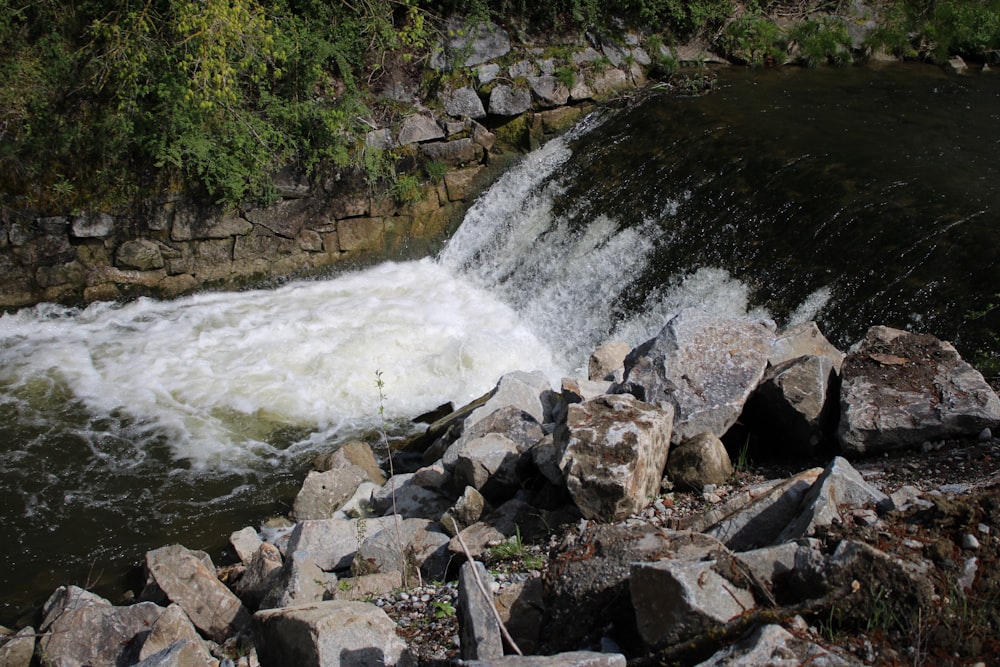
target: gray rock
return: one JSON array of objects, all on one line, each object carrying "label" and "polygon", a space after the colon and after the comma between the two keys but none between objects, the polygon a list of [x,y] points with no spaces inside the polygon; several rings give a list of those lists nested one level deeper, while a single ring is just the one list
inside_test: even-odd
[{"label": "gray rock", "polygon": [[766,546],[775,543],[791,521],[799,515],[803,500],[812,488],[822,471],[815,468],[800,473],[786,480],[755,487],[748,492],[748,496],[714,510],[706,519],[710,527],[692,526],[692,528],[702,530],[726,544],[733,551],[743,551]]},{"label": "gray rock", "polygon": [[171,227],[171,239],[175,241],[221,239],[248,234],[254,228],[252,223],[234,214],[226,214],[219,218],[205,216],[196,210],[187,208],[176,211]]},{"label": "gray rock", "polygon": [[446,496],[438,490],[424,487],[414,481],[415,472],[392,476],[372,498],[372,505],[375,513],[384,515],[397,514],[405,518],[413,518],[437,520],[453,503],[453,497]]},{"label": "gray rock", "polygon": [[500,74],[500,65],[493,63],[487,63],[489,64],[484,64],[477,68],[477,78],[480,84],[486,84],[494,80]]},{"label": "gray rock", "polygon": [[725,483],[733,473],[733,467],[725,447],[721,440],[712,433],[703,433],[695,436],[671,448],[667,462],[667,472],[670,478],[680,489],[699,492],[707,485],[719,485]]},{"label": "gray rock", "polygon": [[481,160],[483,153],[483,148],[471,138],[465,137],[447,141],[425,143],[421,145],[421,151],[428,159],[441,162],[452,167],[458,167],[477,163]]},{"label": "gray rock", "polygon": [[150,239],[138,239],[124,242],[116,251],[116,266],[127,269],[146,270],[153,270],[165,267],[165,261],[158,244]]},{"label": "gray rock", "polygon": [[511,79],[524,78],[533,76],[538,74],[538,67],[532,62],[528,60],[521,60],[514,63],[508,67],[508,73]]},{"label": "gray rock", "polygon": [[115,221],[113,217],[106,213],[83,213],[72,220],[71,231],[72,235],[77,238],[105,238],[110,236],[114,233],[115,227]]},{"label": "gray rock", "polygon": [[620,69],[616,68],[611,68],[595,74],[589,83],[590,87],[596,97],[608,97],[630,86],[628,75]]},{"label": "gray rock", "polygon": [[445,137],[444,129],[431,117],[420,114],[412,114],[403,120],[397,139],[398,144],[402,146],[414,143],[418,143],[440,139]]},{"label": "gray rock", "polygon": [[491,90],[488,110],[490,114],[505,116],[517,116],[527,111],[531,106],[531,90],[516,88],[507,84],[498,84]]},{"label": "gray rock", "polygon": [[170,545],[146,553],[145,561],[148,575],[169,600],[179,605],[199,630],[214,641],[221,642],[245,628],[249,621],[249,613],[238,598],[218,579],[213,569],[207,566],[199,555],[180,545]]},{"label": "gray rock", "polygon": [[501,621],[522,651],[528,654],[536,653],[545,617],[544,589],[541,579],[533,577],[521,581],[509,582],[497,592],[494,597],[497,610]]},{"label": "gray rock", "polygon": [[253,616],[253,634],[261,667],[285,667],[292,665],[303,667],[367,667],[371,665],[384,665],[388,667],[408,667],[416,664],[405,643],[396,633],[396,625],[382,610],[371,604],[361,602],[333,600],[314,604],[259,611]]},{"label": "gray rock", "polygon": [[292,515],[297,521],[324,519],[330,518],[356,491],[359,486],[367,477],[363,471],[355,466],[337,468],[324,472],[310,471],[294,501]]},{"label": "gray rock", "polygon": [[472,67],[500,57],[509,52],[511,48],[510,38],[507,32],[493,23],[482,23],[474,26],[466,25],[459,18],[447,21],[445,33],[448,37],[436,52],[430,66],[438,69],[449,69],[455,66],[462,67]]},{"label": "gray rock", "polygon": [[625,360],[632,348],[627,343],[619,341],[612,341],[603,344],[596,349],[591,355],[588,362],[588,379],[593,380],[621,380],[620,375],[624,373]]},{"label": "gray rock", "polygon": [[617,390],[630,393],[648,403],[671,404],[675,409],[672,441],[676,444],[699,433],[708,432],[721,437],[737,420],[749,395],[759,383],[765,372],[768,352],[774,337],[772,322],[720,317],[686,309],[671,319],[657,337],[634,349],[627,357],[624,381]]},{"label": "gray rock", "polygon": [[606,395],[587,402],[569,405],[565,427],[565,448],[560,466],[566,477],[568,490],[577,506],[586,518],[608,521],[620,520],[644,508],[658,494],[670,444],[673,406],[656,407],[627,395]]},{"label": "gray rock", "polygon": [[253,556],[257,553],[262,544],[262,540],[256,530],[251,527],[246,527],[230,534],[229,541],[241,562],[248,563]]},{"label": "gray rock", "polygon": [[765,625],[758,627],[746,638],[718,652],[706,661],[699,663],[697,667],[757,667],[761,665],[772,667],[798,667],[805,664],[818,667],[860,667],[863,663],[851,658],[836,654],[818,645],[790,633],[778,625]]},{"label": "gray rock", "polygon": [[470,486],[480,491],[486,498],[494,501],[509,498],[518,487],[519,479],[518,471],[521,457],[517,444],[507,437],[497,433],[491,433],[479,438],[464,442],[455,455],[454,474],[454,481],[459,488]]},{"label": "gray rock", "polygon": [[278,548],[271,543],[263,542],[249,559],[242,575],[233,586],[233,590],[240,598],[248,608],[257,609],[266,595],[278,586],[282,571],[283,560]]},{"label": "gray rock", "polygon": [[366,537],[394,523],[396,519],[392,516],[374,518],[356,519],[336,519],[305,521],[296,524],[289,537],[286,553],[293,553],[297,550],[304,550],[310,553],[315,563],[324,571],[344,570],[350,567],[360,545]]},{"label": "gray rock", "polygon": [[544,374],[538,371],[532,372],[515,371],[504,375],[499,381],[488,400],[481,406],[472,411],[465,420],[466,432],[476,423],[502,408],[513,407],[527,413],[539,424],[549,423],[553,398],[552,388]]},{"label": "gray rock", "polygon": [[927,440],[933,441],[962,436],[976,436],[984,427],[996,428],[1000,423],[1000,399],[979,373],[963,360],[951,344],[925,334],[914,334],[881,326],[870,328],[864,338],[846,358],[842,367],[841,416],[838,434],[845,455],[861,456],[918,445]]},{"label": "gray rock", "polygon": [[66,667],[82,665],[93,667],[115,667],[120,664],[131,664],[137,661],[139,649],[142,641],[164,609],[150,602],[142,602],[128,607],[115,607],[110,605],[84,604],[69,609],[54,619],[45,634],[38,640],[38,647],[44,663],[53,667]]},{"label": "gray rock", "polygon": [[220,662],[213,660],[209,661],[201,653],[205,650],[201,645],[190,640],[179,640],[154,653],[148,655],[132,667],[212,667]]},{"label": "gray rock", "polygon": [[[497,544],[519,535],[525,541],[537,540],[550,534],[554,526],[563,521],[560,516],[539,509],[517,497],[504,503],[487,515],[484,519],[461,531],[461,536],[474,558],[480,556],[488,546]],[[462,546],[457,538],[452,540],[448,550],[455,554],[463,554]]]},{"label": "gray rock", "polygon": [[0,664],[4,667],[30,667],[35,650],[36,637],[34,627],[28,626],[19,630],[0,644]]},{"label": "gray rock", "polygon": [[608,625],[623,626],[625,630],[634,632],[634,614],[629,593],[629,578],[633,563],[660,559],[677,560],[699,560],[710,552],[721,548],[719,541],[700,533],[660,529],[651,525],[591,524],[574,539],[567,538],[552,554],[551,562],[560,564],[558,568],[549,568],[543,578],[547,605],[545,626],[542,635],[545,642],[545,652],[568,650],[579,646],[588,636],[603,632]]},{"label": "gray rock", "polygon": [[794,571],[799,550],[812,548],[808,545],[789,542],[738,553],[735,557],[755,578],[766,586],[771,587],[776,579],[783,577]]},{"label": "gray rock", "polygon": [[76,586],[60,586],[52,593],[43,606],[40,628],[42,632],[47,631],[56,618],[72,610],[89,605],[110,607],[111,603],[104,598]]},{"label": "gray rock", "polygon": [[777,333],[768,355],[768,361],[770,365],[775,366],[799,357],[812,355],[825,357],[829,359],[835,370],[839,373],[845,354],[831,344],[821,332],[814,320],[790,326]]},{"label": "gray rock", "polygon": [[403,588],[403,578],[401,572],[385,572],[340,579],[336,588],[332,593],[333,599],[342,600],[364,601],[373,599],[378,596]]},{"label": "gray rock", "polygon": [[835,428],[837,410],[836,373],[830,359],[825,356],[808,355],[796,358],[768,368],[763,381],[747,401],[742,420],[768,444],[768,450],[779,450],[803,457],[811,456]]},{"label": "gray rock", "polygon": [[396,146],[392,132],[389,128],[384,128],[370,131],[366,133],[365,140],[366,147],[378,150],[389,150]]},{"label": "gray rock", "polygon": [[[208,667],[212,659],[211,655],[203,643],[192,623],[179,605],[172,604],[163,611],[153,625],[139,652],[139,659],[143,661],[151,660],[150,664],[178,665]],[[164,661],[164,655],[154,659],[155,655],[165,653],[169,654],[174,662]]]},{"label": "gray rock", "polygon": [[[493,612],[494,606],[492,591],[493,578],[486,570],[482,563],[475,561],[468,561],[460,568],[458,593],[460,642],[461,656],[463,660],[489,660],[503,657],[503,642],[499,625]],[[483,590],[478,586],[473,568],[477,571],[488,598],[483,594]]]},{"label": "gray rock", "polygon": [[453,507],[446,511],[440,521],[446,533],[453,536],[458,532],[476,523],[482,516],[486,507],[485,499],[475,488],[468,486]]},{"label": "gray rock", "polygon": [[529,76],[528,83],[532,92],[542,107],[552,107],[561,106],[567,103],[570,96],[570,92],[568,88],[557,80],[555,76]]},{"label": "gray rock", "polygon": [[538,471],[553,485],[560,486],[565,485],[565,476],[560,465],[564,452],[564,442],[557,442],[552,434],[546,436],[531,449],[532,462]]},{"label": "gray rock", "polygon": [[444,580],[450,556],[448,552],[449,536],[442,532],[439,524],[424,519],[412,518],[392,522],[379,531],[369,534],[360,547],[351,569],[355,575],[397,571],[402,573],[404,581],[411,584],[418,580],[418,574],[428,580]]},{"label": "gray rock", "polygon": [[377,461],[370,445],[362,441],[352,440],[343,444],[331,452],[317,457],[312,466],[321,472],[338,468],[347,468],[355,466],[363,471],[367,480],[380,485],[385,484],[386,478]]},{"label": "gray rock", "polygon": [[663,560],[653,563],[635,563],[631,570],[630,589],[640,635],[647,644],[653,647],[670,646],[695,636],[719,623],[725,623],[755,607],[753,595],[749,591],[735,586],[713,569],[714,561],[686,562]]},{"label": "gray rock", "polygon": [[374,506],[374,498],[384,486],[367,481],[361,483],[355,491],[353,495],[344,502],[331,518],[339,517],[344,518],[366,517],[375,515]]},{"label": "gray rock", "polygon": [[617,653],[602,653],[586,651],[575,651],[547,656],[506,656],[486,661],[470,661],[463,664],[467,667],[626,667],[627,662],[625,656]]},{"label": "gray rock", "polygon": [[802,501],[802,510],[798,517],[786,527],[779,537],[779,542],[812,535],[817,527],[829,525],[836,520],[842,520],[839,507],[845,505],[858,507],[870,503],[876,506],[881,513],[893,509],[893,502],[889,497],[870,484],[842,457],[835,457],[819,477]]},{"label": "gray rock", "polygon": [[296,550],[287,557],[278,575],[274,577],[272,586],[260,603],[260,609],[269,609],[320,602],[336,586],[337,580],[335,575],[327,573],[320,569],[308,551]]},{"label": "gray rock", "polygon": [[486,112],[481,99],[476,91],[470,87],[463,87],[442,95],[445,112],[450,116],[457,118],[467,118],[480,119],[486,117]]},{"label": "gray rock", "polygon": [[600,381],[582,380],[575,378],[563,378],[562,382],[561,391],[562,398],[567,403],[578,403],[590,400],[609,393],[613,385],[610,381]]}]

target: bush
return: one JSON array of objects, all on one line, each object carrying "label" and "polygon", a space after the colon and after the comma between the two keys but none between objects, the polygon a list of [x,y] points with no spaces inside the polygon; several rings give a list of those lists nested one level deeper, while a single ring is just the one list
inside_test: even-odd
[{"label": "bush", "polygon": [[729,58],[754,66],[779,64],[784,60],[785,52],[782,29],[765,15],[746,15],[731,22],[727,25],[719,40],[718,46]]},{"label": "bush", "polygon": [[846,25],[842,19],[831,17],[824,17],[817,19],[809,19],[796,25],[790,32],[790,40],[799,45],[798,59],[810,67],[815,67],[828,62],[840,66],[851,64],[853,60],[850,37]]}]

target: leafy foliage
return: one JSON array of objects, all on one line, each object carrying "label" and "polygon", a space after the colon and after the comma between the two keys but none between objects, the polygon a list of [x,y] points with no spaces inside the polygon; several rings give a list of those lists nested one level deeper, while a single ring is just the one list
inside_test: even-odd
[{"label": "leafy foliage", "polygon": [[799,45],[799,58],[811,68],[829,62],[836,65],[849,65],[852,61],[851,42],[846,25],[842,19],[830,17],[823,17],[818,19],[809,19],[795,26],[791,32],[790,39]]}]

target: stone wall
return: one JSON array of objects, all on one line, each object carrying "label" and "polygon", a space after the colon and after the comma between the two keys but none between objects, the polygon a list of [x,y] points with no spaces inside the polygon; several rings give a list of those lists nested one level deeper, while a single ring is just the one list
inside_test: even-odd
[{"label": "stone wall", "polygon": [[[440,84],[431,98],[422,94],[419,80],[395,80],[372,94],[394,100],[405,111],[367,133],[366,144],[370,151],[390,151],[414,169],[434,161],[448,170],[439,183],[425,183],[417,201],[400,205],[389,193],[376,194],[361,171],[342,170],[308,181],[288,171],[277,176],[278,201],[269,207],[231,210],[199,206],[181,194],[146,203],[129,213],[113,215],[100,211],[45,217],[28,210],[0,212],[0,308],[15,308],[46,301],[74,303],[145,296],[170,297],[206,288],[236,288],[288,277],[319,274],[384,260],[418,256],[433,251],[458,222],[475,194],[497,173],[500,156],[537,147],[545,138],[569,128],[597,102],[644,84],[651,60],[635,35],[619,41],[594,38],[554,49],[512,44],[508,34],[495,25],[472,32],[455,31],[433,58],[428,69]],[[709,54],[694,57],[704,63]]]}]

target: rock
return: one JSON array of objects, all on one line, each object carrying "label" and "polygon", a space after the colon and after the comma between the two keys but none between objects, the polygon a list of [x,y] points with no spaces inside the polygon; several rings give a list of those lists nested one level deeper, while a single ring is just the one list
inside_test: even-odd
[{"label": "rock", "polygon": [[491,433],[479,438],[464,442],[456,455],[454,467],[454,481],[459,488],[470,486],[480,491],[487,499],[495,501],[508,499],[518,487],[520,454],[516,443],[504,436],[497,433]]},{"label": "rock", "polygon": [[495,604],[501,620],[509,633],[524,653],[531,654],[537,650],[545,617],[544,590],[541,579],[533,577],[520,582],[507,583],[495,596]]},{"label": "rock", "polygon": [[953,56],[948,61],[948,66],[953,72],[961,74],[967,72],[969,68],[964,59],[959,56]]},{"label": "rock", "polygon": [[[444,181],[448,196],[449,201],[463,201],[473,193],[473,186],[476,177],[482,170],[481,165],[470,167],[445,173]],[[472,141],[476,141],[477,145],[482,145],[474,136]]]},{"label": "rock", "polygon": [[595,74],[588,84],[596,97],[601,98],[608,97],[630,86],[628,75],[620,69],[616,68],[611,68]]},{"label": "rock", "polygon": [[248,234],[253,228],[252,223],[234,214],[226,214],[219,218],[206,216],[194,209],[185,208],[178,210],[173,219],[171,227],[171,239],[175,241],[219,239],[227,239],[232,236],[238,236]]},{"label": "rock", "polygon": [[164,609],[150,602],[142,602],[131,606],[115,607],[108,604],[83,604],[69,609],[56,617],[38,642],[38,648],[44,664],[54,667],[67,667],[86,664],[91,667],[115,667],[121,664],[131,664],[136,663],[141,643]]},{"label": "rock", "polygon": [[416,518],[437,520],[453,503],[453,499],[434,489],[425,488],[414,481],[414,473],[406,473],[394,476],[373,496],[372,505],[375,513],[384,515],[397,514],[405,518]]},{"label": "rock", "polygon": [[626,395],[608,395],[569,407],[563,436],[566,443],[560,467],[566,476],[567,488],[577,506],[586,518],[608,521],[620,520],[642,509],[658,494],[670,444],[673,409],[669,404],[662,409]]},{"label": "rock", "polygon": [[110,236],[114,233],[115,227],[115,221],[113,217],[106,213],[83,213],[72,220],[71,231],[72,235],[77,238],[105,238]]},{"label": "rock", "polygon": [[554,397],[552,389],[546,377],[540,371],[530,372],[516,371],[504,375],[499,381],[488,400],[481,406],[472,411],[465,420],[465,427],[467,431],[475,424],[504,407],[515,407],[531,416],[539,424],[549,423]]},{"label": "rock", "polygon": [[403,578],[401,572],[385,572],[340,579],[336,588],[332,593],[333,599],[342,600],[364,601],[403,588]]},{"label": "rock", "polygon": [[519,116],[530,109],[532,97],[529,90],[517,88],[506,84],[498,84],[491,90],[488,110],[490,114],[505,116]]},{"label": "rock", "polygon": [[324,472],[310,471],[294,501],[292,515],[298,521],[324,519],[330,518],[354,493],[367,476],[363,471],[355,466],[337,468]]},{"label": "rock", "polygon": [[453,536],[458,532],[476,523],[481,518],[486,507],[485,499],[475,488],[468,486],[453,507],[446,511],[441,518],[440,523],[447,534]]},{"label": "rock", "polygon": [[179,605],[171,604],[160,615],[153,625],[139,652],[139,659],[144,661],[152,658],[158,654],[168,650],[176,662],[153,662],[150,664],[173,664],[194,667],[208,667],[212,659],[208,650],[204,645],[193,624]]},{"label": "rock", "polygon": [[238,531],[231,533],[229,541],[241,562],[248,563],[263,543],[257,531],[251,527],[246,527]]},{"label": "rock", "polygon": [[483,148],[471,138],[467,137],[447,141],[421,144],[421,151],[429,160],[441,162],[451,167],[455,167],[478,163],[481,159],[483,154]]},{"label": "rock", "polygon": [[7,667],[30,667],[35,651],[36,638],[34,627],[29,626],[22,628],[12,635],[4,639],[0,647],[0,666]]},{"label": "rock", "polygon": [[250,558],[242,575],[233,586],[233,590],[249,609],[258,609],[265,596],[278,585],[283,563],[281,554],[275,545],[263,541],[258,549]]},{"label": "rock", "polygon": [[685,441],[671,449],[667,462],[667,472],[670,478],[680,489],[699,492],[707,485],[719,485],[725,483],[733,475],[733,467],[725,447],[718,437],[710,433],[703,433]]},{"label": "rock", "polygon": [[42,611],[42,621],[40,625],[40,630],[45,633],[54,621],[59,617],[75,609],[89,605],[111,607],[110,602],[99,596],[76,586],[61,586],[52,593],[43,606]]},{"label": "rock", "polygon": [[546,436],[535,445],[531,451],[532,462],[538,471],[553,485],[560,486],[565,486],[565,477],[560,466],[564,451],[564,442],[556,443],[554,436],[550,434]]},{"label": "rock", "polygon": [[563,378],[561,389],[561,396],[566,403],[579,403],[590,400],[609,393],[613,384],[611,381],[598,381],[582,380],[574,378]]},{"label": "rock", "polygon": [[768,353],[774,338],[772,322],[712,316],[695,310],[685,310],[672,318],[655,338],[634,349],[627,357],[624,381],[615,390],[629,393],[646,402],[657,404],[671,404],[675,408],[672,442],[678,443],[700,433],[709,432],[721,437],[736,422],[750,393],[757,387],[765,372]]},{"label": "rock", "polygon": [[767,483],[750,489],[747,495],[712,511],[704,520],[709,527],[692,524],[691,529],[701,530],[723,542],[732,551],[742,551],[762,547],[775,543],[791,521],[800,513],[803,500],[821,473],[821,469],[813,468],[782,481]]},{"label": "rock", "polygon": [[865,337],[846,358],[842,367],[841,414],[838,434],[845,456],[866,456],[885,451],[915,446],[927,440],[934,441],[964,436],[975,436],[985,428],[1000,426],[1000,399],[980,374],[961,358],[952,345],[927,334],[914,334],[882,326],[869,328]]},{"label": "rock", "polygon": [[477,79],[480,84],[487,84],[494,80],[499,74],[501,69],[499,64],[493,63],[490,63],[479,66],[476,71]]},{"label": "rock", "polygon": [[214,667],[219,661],[205,659],[202,653],[204,649],[200,645],[188,640],[179,640],[166,647],[146,657],[139,662],[134,664],[135,667]]},{"label": "rock", "polygon": [[[539,540],[550,534],[555,526],[565,521],[560,515],[542,510],[527,502],[518,498],[514,498],[502,504],[481,521],[461,531],[462,538],[474,557],[481,555],[487,546],[497,544],[519,535],[525,541]],[[453,539],[448,549],[455,554],[464,554],[459,539]]]},{"label": "rock", "polygon": [[165,261],[158,244],[151,240],[145,239],[129,240],[119,246],[116,252],[116,266],[126,269],[147,270],[159,269],[165,267]]},{"label": "rock", "polygon": [[858,507],[871,503],[882,513],[893,509],[892,499],[865,481],[844,457],[835,457],[819,477],[802,501],[802,510],[798,517],[788,525],[779,537],[779,542],[812,535],[817,527],[829,525],[835,521],[841,521],[839,507],[845,505]]},{"label": "rock", "polygon": [[375,514],[374,507],[374,498],[384,486],[367,481],[361,483],[355,491],[353,495],[344,502],[331,518],[354,518],[372,516]]},{"label": "rock", "polygon": [[769,624],[757,627],[748,637],[719,651],[706,661],[699,663],[697,667],[757,667],[761,665],[772,667],[798,667],[806,664],[818,667],[859,667],[863,664],[857,660],[836,654],[814,643],[792,634],[778,625]]},{"label": "rock", "polygon": [[661,559],[697,560],[722,546],[716,539],[698,533],[660,529],[648,524],[625,525],[594,524],[589,526],[576,538],[568,537],[553,553],[543,579],[547,608],[542,635],[544,652],[570,650],[594,640],[606,631],[606,626],[613,624],[618,634],[634,633],[635,614],[630,601],[629,580],[632,563]]},{"label": "rock", "polygon": [[286,553],[294,553],[297,549],[308,551],[317,565],[324,571],[345,570],[350,567],[360,544],[369,536],[396,522],[392,515],[386,517],[355,519],[336,519],[305,521],[296,524],[289,537]]},{"label": "rock", "polygon": [[547,656],[506,656],[485,661],[470,661],[464,663],[465,667],[626,667],[627,662],[625,656],[617,653],[601,653],[586,651],[575,651]]},{"label": "rock", "polygon": [[257,612],[253,618],[254,641],[261,667],[316,667],[384,665],[388,667],[409,667],[416,664],[404,642],[395,632],[396,625],[381,609],[369,603],[333,600],[319,603]]},{"label": "rock", "polygon": [[564,105],[569,101],[570,92],[568,88],[557,80],[555,76],[547,75],[549,76],[529,76],[527,79],[532,92],[542,107],[555,107]]},{"label": "rock", "polygon": [[430,65],[436,69],[450,69],[454,66],[463,67],[473,67],[501,57],[509,52],[511,48],[510,38],[507,32],[492,22],[484,22],[473,26],[467,25],[460,18],[447,21],[443,33],[449,37],[436,51]]},{"label": "rock", "polygon": [[245,628],[249,620],[249,614],[240,601],[217,577],[214,571],[204,563],[201,557],[180,545],[170,545],[146,553],[146,568],[149,576],[170,601],[180,605],[196,627],[213,641],[221,642]]},{"label": "rock", "polygon": [[[463,660],[490,660],[503,656],[503,642],[499,625],[494,614],[494,604],[492,592],[493,577],[488,573],[482,563],[475,561],[468,561],[460,568],[458,593],[460,642],[461,656]],[[488,597],[484,596],[484,592],[477,583],[476,572]]]},{"label": "rock", "polygon": [[831,361],[825,356],[808,355],[796,358],[768,368],[763,381],[748,399],[741,420],[766,443],[769,451],[780,451],[802,457],[810,457],[835,429],[837,412],[837,376]]},{"label": "rock", "polygon": [[631,568],[630,589],[640,635],[648,645],[655,648],[673,645],[700,634],[716,624],[725,623],[755,607],[753,595],[749,591],[735,586],[713,569],[714,561],[690,562],[662,560],[652,563],[636,563]]},{"label": "rock", "polygon": [[418,143],[445,138],[445,132],[434,119],[428,116],[420,114],[412,114],[403,120],[397,138],[397,143],[402,146],[414,143]]},{"label": "rock", "polygon": [[591,355],[588,362],[588,379],[593,380],[615,380],[620,381],[622,377],[616,377],[616,374],[620,375],[624,373],[625,359],[631,351],[631,346],[624,342],[614,341],[601,344]]},{"label": "rock", "polygon": [[344,468],[355,466],[363,471],[367,480],[380,485],[384,484],[386,480],[385,476],[379,465],[371,448],[367,443],[357,440],[350,440],[331,452],[320,456],[314,461],[313,466],[321,472],[338,468]]},{"label": "rock", "polygon": [[269,609],[320,602],[336,586],[337,580],[335,575],[329,574],[320,569],[309,552],[301,549],[292,552],[286,559],[278,575],[274,577],[272,586],[260,603],[260,609]]},{"label": "rock", "polygon": [[825,338],[814,321],[810,321],[790,326],[777,333],[768,355],[768,363],[772,366],[777,366],[782,363],[800,357],[813,355],[827,357],[838,374],[845,355]]},{"label": "rock", "polygon": [[457,118],[467,118],[480,119],[486,117],[486,112],[481,99],[475,90],[470,87],[463,87],[442,95],[445,112],[450,116]]},{"label": "rock", "polygon": [[365,142],[366,147],[378,150],[389,150],[396,146],[391,130],[387,128],[383,128],[370,131],[366,133]]},{"label": "rock", "polygon": [[426,519],[403,519],[385,526],[381,531],[369,533],[359,549],[351,570],[356,575],[396,571],[402,572],[405,584],[418,581],[418,574],[428,580],[444,580],[450,556],[448,550],[450,538],[442,532],[439,525]]}]

